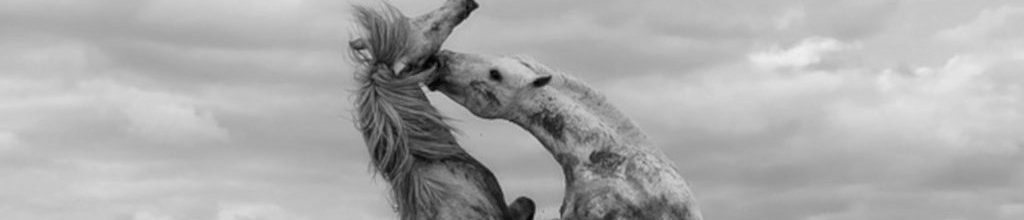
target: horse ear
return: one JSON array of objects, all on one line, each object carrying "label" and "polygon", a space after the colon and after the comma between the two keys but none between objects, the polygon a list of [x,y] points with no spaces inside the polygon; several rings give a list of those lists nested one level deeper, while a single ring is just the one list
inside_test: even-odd
[{"label": "horse ear", "polygon": [[542,87],[550,83],[552,76],[550,75],[546,75],[536,78],[531,84],[535,87]]},{"label": "horse ear", "polygon": [[407,66],[405,62],[397,62],[392,65],[392,69],[396,74],[403,73]]},{"label": "horse ear", "polygon": [[535,87],[542,87],[550,83],[554,71],[548,67],[534,59],[530,57],[519,55],[515,55],[510,57],[515,59],[528,68],[536,74],[541,76],[535,79],[531,84]]}]

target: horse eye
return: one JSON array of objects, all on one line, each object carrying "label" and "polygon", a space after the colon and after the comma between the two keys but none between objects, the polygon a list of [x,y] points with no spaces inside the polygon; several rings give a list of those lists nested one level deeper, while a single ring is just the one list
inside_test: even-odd
[{"label": "horse eye", "polygon": [[496,69],[492,69],[489,71],[489,75],[490,79],[494,80],[495,81],[501,81],[502,79],[501,73],[497,70]]}]

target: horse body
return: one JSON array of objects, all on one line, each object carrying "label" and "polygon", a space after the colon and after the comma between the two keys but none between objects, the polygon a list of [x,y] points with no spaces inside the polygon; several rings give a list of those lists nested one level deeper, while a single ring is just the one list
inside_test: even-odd
[{"label": "horse body", "polygon": [[501,58],[445,51],[439,54],[445,66],[430,86],[439,90],[480,117],[511,121],[534,135],[554,157],[561,166],[566,180],[566,188],[561,209],[562,219],[675,219],[698,220],[702,218],[688,185],[665,154],[655,147],[642,131],[595,90],[576,78],[550,69],[538,62],[524,57]]},{"label": "horse body", "polygon": [[[375,142],[371,151],[378,170],[390,182],[396,208],[403,219],[487,219],[492,220],[509,219],[501,188],[494,176],[485,166],[466,153],[456,141],[449,128],[440,120],[439,113],[432,107],[420,88],[416,84],[403,87],[387,86],[391,93],[402,94],[403,99],[391,98],[382,98],[394,104],[399,120],[404,122],[401,129],[405,129],[407,152],[397,152],[398,146],[380,145],[398,141],[390,140]],[[363,124],[365,135],[373,135],[378,124]],[[360,104],[359,111],[380,111],[368,104]],[[365,123],[375,117],[367,113],[361,113],[361,118]],[[392,162],[386,161],[389,154],[399,158],[394,158]],[[433,117],[423,117],[426,115],[437,115]],[[405,159],[404,164],[397,164]]]},{"label": "horse body", "polygon": [[[416,73],[430,69],[423,66],[431,48],[436,49],[457,22],[440,23],[448,26],[443,30],[437,28],[419,29],[395,9],[387,5],[383,10],[374,10],[364,7],[356,7],[356,18],[365,31],[366,36],[350,43],[353,54],[360,69],[356,71],[356,81],[360,84],[357,93],[357,127],[363,134],[375,169],[390,184],[395,208],[403,220],[463,219],[478,220],[532,219],[534,207],[532,201],[524,197],[517,199],[510,208],[506,205],[501,188],[491,171],[460,147],[443,117],[430,103],[420,86],[422,79]],[[420,30],[434,31],[426,34]]]},{"label": "horse body", "polygon": [[562,167],[566,178],[566,192],[561,209],[564,219],[700,219],[699,210],[692,208],[694,200],[687,184],[674,168],[673,164],[659,149],[655,148],[635,124],[606,102],[603,97],[581,82],[570,76],[555,74],[548,89],[541,93],[536,106],[522,111],[528,117],[516,117],[511,121],[532,133],[551,152]]}]

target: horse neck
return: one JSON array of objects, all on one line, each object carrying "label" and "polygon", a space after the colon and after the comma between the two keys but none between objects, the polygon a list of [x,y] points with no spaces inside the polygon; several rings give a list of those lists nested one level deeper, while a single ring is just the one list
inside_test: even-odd
[{"label": "horse neck", "polygon": [[557,155],[565,153],[576,154],[588,154],[594,150],[612,148],[622,148],[618,146],[649,146],[646,136],[633,122],[607,101],[605,97],[599,93],[595,89],[574,77],[564,74],[556,74],[552,83],[542,89],[534,99],[529,100],[534,103],[524,105],[524,114],[511,120],[536,136],[548,150]]}]

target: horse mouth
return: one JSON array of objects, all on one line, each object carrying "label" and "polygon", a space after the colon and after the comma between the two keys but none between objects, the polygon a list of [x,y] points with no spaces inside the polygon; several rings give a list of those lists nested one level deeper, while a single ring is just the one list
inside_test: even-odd
[{"label": "horse mouth", "polygon": [[437,91],[438,88],[446,84],[444,79],[444,75],[446,75],[448,70],[446,65],[446,61],[445,57],[438,55],[434,55],[429,57],[428,56],[426,63],[433,68],[434,68],[434,72],[431,78],[427,80],[426,87],[431,91]]},{"label": "horse mouth", "polygon": [[446,84],[442,78],[443,77],[435,76],[428,82],[426,86],[427,86],[428,90],[433,91],[437,91],[437,89],[445,84]]}]

